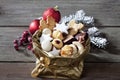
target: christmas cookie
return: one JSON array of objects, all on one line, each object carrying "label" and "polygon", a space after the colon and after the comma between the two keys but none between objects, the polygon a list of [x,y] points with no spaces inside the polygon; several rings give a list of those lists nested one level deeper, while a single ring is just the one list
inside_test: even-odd
[{"label": "christmas cookie", "polygon": [[85,26],[81,23],[78,23],[78,24],[74,21],[76,20],[72,20],[68,23],[69,29],[69,33],[70,35],[74,35],[80,30]]},{"label": "christmas cookie", "polygon": [[49,28],[45,28],[44,30],[43,28],[42,34],[47,34],[45,35],[50,34],[51,36],[52,32]]},{"label": "christmas cookie", "polygon": [[68,45],[71,46],[73,49],[73,54],[76,54],[78,51],[77,46],[73,44]]},{"label": "christmas cookie", "polygon": [[42,49],[45,51],[50,51],[52,48],[52,43],[48,40],[46,40],[42,42],[41,45]]},{"label": "christmas cookie", "polygon": [[87,33],[82,31],[83,32],[81,32],[76,35],[75,36],[76,39],[81,43],[85,43],[85,42],[88,38],[88,34]]},{"label": "christmas cookie", "polygon": [[48,15],[47,20],[44,20],[43,17],[40,21],[40,29],[43,30],[45,28],[50,28],[48,29],[53,30],[54,26],[55,28],[56,23],[54,19],[54,17],[53,19],[50,15],[49,17]]},{"label": "christmas cookie", "polygon": [[59,50],[54,47],[53,46],[53,50],[47,53],[50,57],[52,57],[59,56],[60,50]]},{"label": "christmas cookie", "polygon": [[53,46],[57,48],[57,49],[61,49],[59,48],[63,47],[63,43],[62,40],[58,39],[54,39],[52,42]]},{"label": "christmas cookie", "polygon": [[76,47],[77,45],[78,50],[80,53],[84,52],[84,48],[85,49],[83,45],[79,42],[78,41],[74,41],[73,43]]},{"label": "christmas cookie", "polygon": [[74,36],[70,35],[69,34],[66,38],[66,39],[63,40],[64,44],[72,44],[73,41],[77,41],[77,40]]},{"label": "christmas cookie", "polygon": [[48,28],[47,22],[42,18],[40,21],[40,26],[39,27],[42,31],[44,28]]},{"label": "christmas cookie", "polygon": [[48,27],[50,30],[54,30],[52,29],[54,28],[56,24],[55,19],[51,16],[47,16],[47,21]]},{"label": "christmas cookie", "polygon": [[73,48],[69,45],[64,45],[66,46],[62,47],[60,54],[62,57],[71,57],[73,54]]},{"label": "christmas cookie", "polygon": [[63,35],[61,31],[55,30],[54,32],[53,30],[52,36],[55,40],[56,38],[59,39],[63,40],[64,39]]}]

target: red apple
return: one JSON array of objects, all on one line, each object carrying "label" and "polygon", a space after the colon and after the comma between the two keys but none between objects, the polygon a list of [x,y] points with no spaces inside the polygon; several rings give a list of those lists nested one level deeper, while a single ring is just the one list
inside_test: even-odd
[{"label": "red apple", "polygon": [[43,19],[46,20],[47,18],[47,16],[52,16],[58,24],[61,18],[61,15],[59,10],[58,12],[58,7],[57,6],[53,8],[50,8],[46,9],[43,13]]},{"label": "red apple", "polygon": [[29,26],[29,30],[32,35],[33,33],[34,35],[35,31],[39,29],[40,21],[39,19],[36,19],[32,21]]}]

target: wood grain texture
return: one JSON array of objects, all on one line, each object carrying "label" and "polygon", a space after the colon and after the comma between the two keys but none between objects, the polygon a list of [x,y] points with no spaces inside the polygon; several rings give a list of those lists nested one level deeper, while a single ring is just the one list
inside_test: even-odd
[{"label": "wood grain texture", "polygon": [[[120,79],[119,75],[120,77],[120,63],[85,63],[85,64],[84,68],[83,73],[80,80],[118,80]],[[33,63],[0,63],[0,80],[55,80],[53,79],[46,79],[38,78],[36,79],[31,77],[30,72],[31,74],[32,69],[33,69],[35,64]],[[57,80],[59,79],[54,79]]]},{"label": "wood grain texture", "polygon": [[52,79],[32,78],[30,74],[35,65],[35,57],[31,52],[27,50],[21,51],[18,52],[14,50],[13,45],[13,40],[17,38],[17,36],[20,36],[23,31],[28,30],[28,26],[31,21],[36,18],[40,17],[45,9],[49,7],[53,7],[56,5],[58,5],[62,15],[62,17],[70,14],[75,13],[75,11],[82,9],[86,12],[87,15],[92,16],[95,18],[96,26],[99,27],[102,32],[106,33],[106,35],[110,43],[108,47],[105,49],[103,49],[91,48],[91,52],[88,55],[85,60],[85,66],[83,72],[83,74],[80,80],[120,80],[120,52],[120,37],[119,39],[120,33],[120,0],[0,0],[0,80],[54,80]]},{"label": "wood grain texture", "polygon": [[[7,26],[9,27],[0,27],[0,61],[26,61],[30,62],[28,61],[33,61],[35,60],[35,56],[31,53],[33,52],[27,51],[20,51],[18,52],[14,50],[13,45],[13,40],[17,38],[17,36],[20,36],[21,35],[23,31],[28,29],[28,27],[11,27]],[[109,39],[110,45],[105,49],[103,49],[91,48],[91,53],[89,53],[89,54],[86,58],[86,62],[120,62],[120,37],[119,39],[120,33],[120,28],[118,27],[104,27],[99,29],[101,30],[101,31],[105,33],[106,33],[106,37]]]},{"label": "wood grain texture", "polygon": [[89,53],[89,54],[86,61],[91,62],[120,62],[120,37],[119,39],[120,33],[120,28],[116,27],[117,28],[113,27],[103,27],[105,28],[100,28],[100,31],[104,33],[105,33],[105,35],[107,38],[109,42],[108,47],[107,45],[106,49],[91,48],[91,53]]},{"label": "wood grain texture", "polygon": [[84,67],[83,74],[83,78],[82,76],[81,80],[120,80],[120,76],[119,78],[120,74],[120,70],[119,67],[120,63],[86,63]]},{"label": "wood grain texture", "polygon": [[13,40],[16,39],[21,36],[22,32],[28,29],[26,28],[28,27],[0,27],[0,61],[33,61],[34,59],[34,55],[32,54],[33,53],[27,50],[20,51],[18,52],[14,49],[13,44]]},{"label": "wood grain texture", "polygon": [[49,7],[54,7],[52,6],[58,5],[60,9],[62,16],[68,15],[74,13],[78,10],[83,9],[87,14],[88,15],[92,16],[97,19],[97,25],[110,26],[119,26],[120,24],[120,0],[0,0],[0,24],[1,26],[6,25],[29,25],[30,22],[34,19],[40,17],[45,9]]}]

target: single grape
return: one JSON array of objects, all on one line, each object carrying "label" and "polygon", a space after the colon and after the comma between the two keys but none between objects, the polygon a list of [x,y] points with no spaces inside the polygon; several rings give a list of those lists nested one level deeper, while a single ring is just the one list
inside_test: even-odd
[{"label": "single grape", "polygon": [[18,52],[19,48],[18,44],[14,44],[15,51],[16,49]]},{"label": "single grape", "polygon": [[24,45],[25,42],[25,38],[20,38],[20,46]]},{"label": "single grape", "polygon": [[34,55],[35,53],[35,51],[32,47],[31,51]]},{"label": "single grape", "polygon": [[17,44],[18,42],[18,40],[17,39],[12,42]]},{"label": "single grape", "polygon": [[22,34],[22,37],[25,38],[29,35],[29,32],[28,31],[24,31]]},{"label": "single grape", "polygon": [[29,43],[30,42],[32,42],[32,37],[30,35],[28,38]]},{"label": "single grape", "polygon": [[23,43],[20,39],[20,41],[19,43],[21,47],[23,45]]},{"label": "single grape", "polygon": [[31,50],[32,49],[32,45],[30,44],[28,45],[27,46],[28,50]]},{"label": "single grape", "polygon": [[29,51],[30,50],[33,48],[32,42],[30,42],[27,47]]},{"label": "single grape", "polygon": [[22,33],[22,37],[25,38],[27,35],[24,33]]},{"label": "single grape", "polygon": [[30,35],[26,37],[26,43],[27,43],[31,42],[29,40]]}]

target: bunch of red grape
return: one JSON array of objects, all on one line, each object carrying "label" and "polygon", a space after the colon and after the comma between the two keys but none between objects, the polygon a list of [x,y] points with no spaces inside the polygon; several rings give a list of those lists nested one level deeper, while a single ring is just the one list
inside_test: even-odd
[{"label": "bunch of red grape", "polygon": [[17,39],[16,38],[13,42],[15,50],[18,50],[16,51],[20,50],[20,47],[23,47],[29,49],[27,50],[31,50],[33,46],[32,45],[32,36],[29,31],[25,31],[21,34],[23,35]]}]

